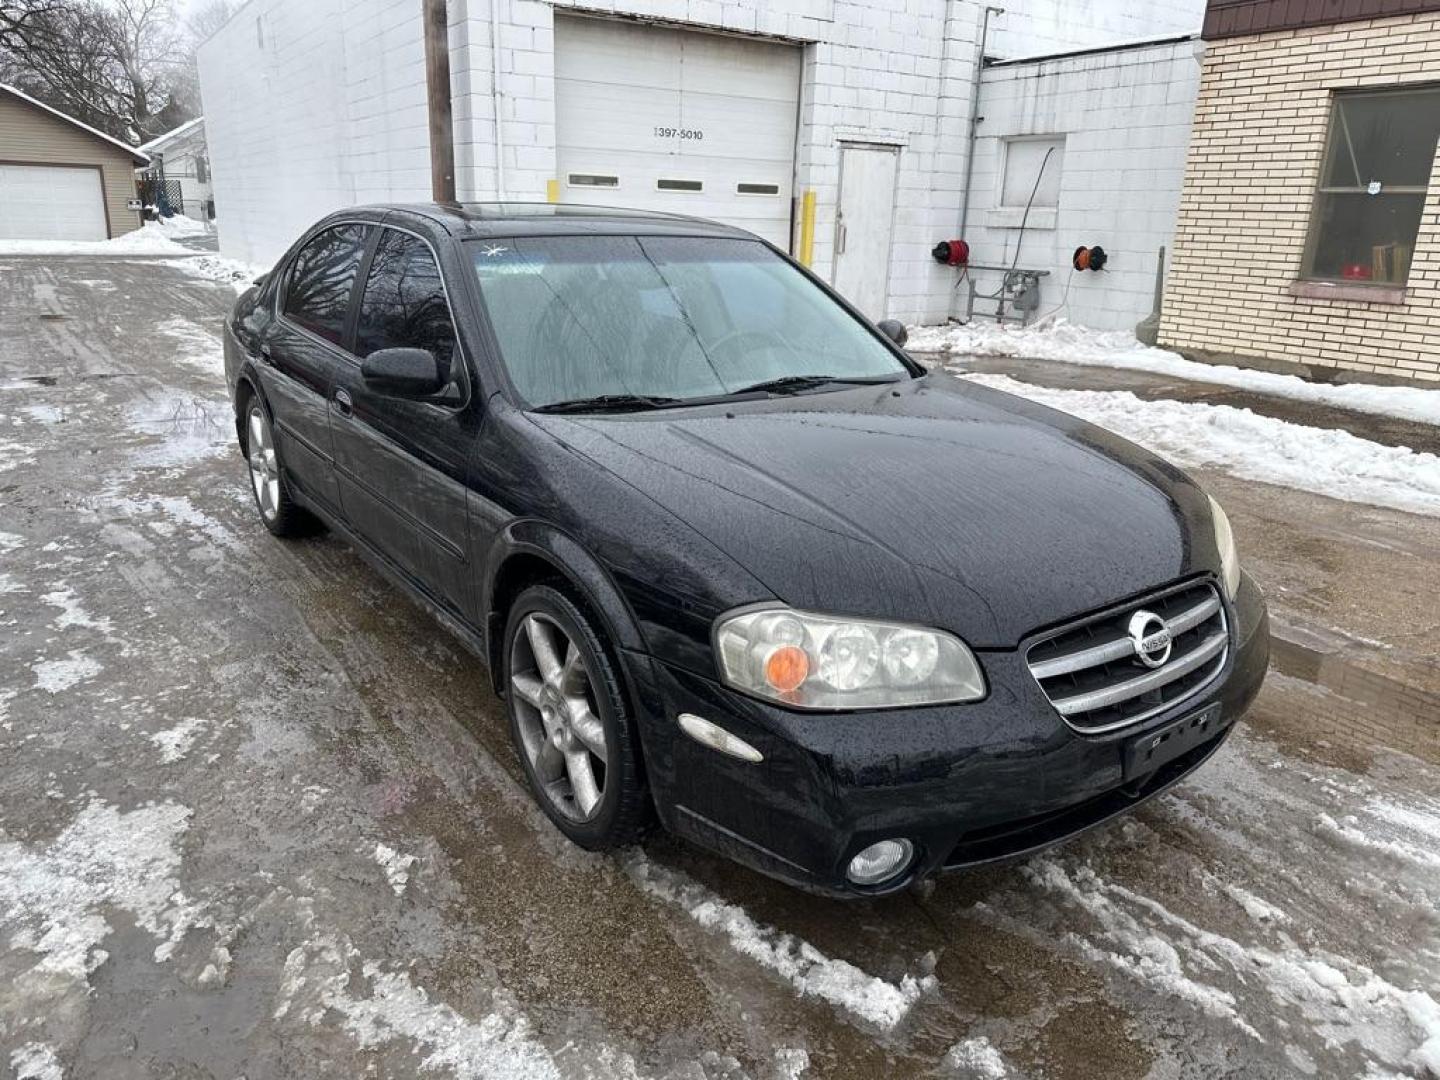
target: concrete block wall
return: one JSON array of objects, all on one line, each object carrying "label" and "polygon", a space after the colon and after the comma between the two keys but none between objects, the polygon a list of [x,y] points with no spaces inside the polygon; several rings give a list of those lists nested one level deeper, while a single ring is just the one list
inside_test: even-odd
[{"label": "concrete block wall", "polygon": [[[554,18],[578,15],[657,19],[667,23],[791,41],[804,50],[796,191],[815,190],[817,202],[813,267],[826,278],[832,271],[842,141],[876,142],[900,147],[887,314],[912,321],[936,321],[948,314],[948,279],[927,255],[935,240],[952,232],[958,215],[963,157],[980,7],[970,0],[890,0],[880,4],[843,0],[737,0],[499,0],[502,14],[500,60],[504,194],[511,199],[545,199],[547,183],[556,176],[554,101]],[[466,0],[462,82],[456,83],[458,117],[461,86],[470,98],[463,110],[472,123],[457,162],[462,198],[489,199],[497,192],[493,96],[490,0]]]},{"label": "concrete block wall", "polygon": [[1206,0],[1150,0],[1138,3],[1122,4],[1101,0],[989,0],[996,6],[1004,9],[1005,14],[994,21],[987,53],[999,59],[1016,59],[1154,39],[1159,37],[1198,34],[1203,23]]},{"label": "concrete block wall", "polygon": [[[1053,312],[1073,322],[1102,329],[1129,330],[1152,312],[1158,248],[1171,243],[1183,182],[1192,115],[1200,78],[1199,41],[1191,40],[1035,62],[1007,63],[988,67],[982,76],[980,125],[966,234],[973,262],[1003,266],[1017,265],[1050,272],[1042,281],[1040,316]],[[1020,211],[1000,208],[1006,142],[1030,136],[1064,136],[1064,153],[1046,168],[1060,168],[1059,205],[1054,209],[1033,209],[1021,242]],[[1072,271],[1074,248],[1099,244],[1111,260],[1102,272]],[[995,292],[1004,276],[999,272],[971,271],[981,292]],[[965,286],[956,295],[957,315],[964,316]],[[977,302],[977,312],[993,311],[993,302]]]},{"label": "concrete block wall", "polygon": [[1401,302],[1302,298],[1289,291],[1299,277],[1335,90],[1432,83],[1440,79],[1440,14],[1387,18],[1320,28],[1241,37],[1213,43],[1207,51],[1176,236],[1175,256],[1161,332],[1161,345],[1238,361],[1278,362],[1440,383],[1440,150],[1434,163],[1407,285]]},{"label": "concrete block wall", "polygon": [[227,255],[263,265],[272,262],[316,219],[340,207],[378,200],[421,200],[430,198],[427,119],[422,39],[415,0],[259,0],[246,6],[200,48],[199,65],[221,249]]},{"label": "concrete block wall", "polygon": [[[929,258],[928,250],[958,227],[972,87],[983,2],[966,0],[449,0],[458,191],[462,199],[493,199],[501,192],[511,200],[543,200],[556,171],[554,20],[558,14],[650,19],[671,25],[785,40],[804,51],[795,190],[817,193],[813,267],[824,277],[832,273],[841,144],[848,141],[894,144],[900,152],[886,314],[910,321],[937,322],[951,313],[953,275]],[[222,252],[254,261],[271,261],[312,220],[337,207],[364,201],[429,198],[423,47],[417,0],[251,0],[200,52]],[[1027,0],[1016,17],[1049,28],[1028,52],[1058,42],[1074,48],[1146,22],[1144,8],[1118,0],[1087,0],[1081,11],[1069,0]],[[1190,0],[1164,0],[1150,33],[1167,31]],[[496,109],[492,5],[499,5],[499,117]],[[1026,44],[1023,24],[1009,33],[1017,49]]]}]

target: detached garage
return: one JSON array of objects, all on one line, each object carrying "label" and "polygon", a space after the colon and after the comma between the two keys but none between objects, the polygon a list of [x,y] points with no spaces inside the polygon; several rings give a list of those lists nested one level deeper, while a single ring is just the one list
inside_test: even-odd
[{"label": "detached garage", "polygon": [[129,204],[136,198],[135,167],[149,163],[146,155],[55,110],[8,85],[0,84],[0,240],[104,240],[139,228],[143,219]]}]

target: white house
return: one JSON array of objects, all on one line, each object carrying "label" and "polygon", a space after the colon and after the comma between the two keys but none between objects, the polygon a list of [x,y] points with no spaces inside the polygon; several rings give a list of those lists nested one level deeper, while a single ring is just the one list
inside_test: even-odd
[{"label": "white house", "polygon": [[[934,261],[930,249],[959,230],[981,54],[1009,58],[1196,31],[1203,15],[1204,0],[1161,0],[1143,6],[1121,0],[1020,0],[999,13],[976,0],[522,0],[449,0],[449,50],[458,196],[463,200],[541,200],[649,207],[718,218],[749,227],[807,262],[872,316],[934,322],[964,311],[955,270]],[[311,221],[337,207],[375,200],[425,200],[431,196],[424,55],[420,0],[251,0],[199,50],[200,75],[223,253],[259,263],[274,260]],[[1001,225],[975,209],[975,261],[1002,259]],[[979,155],[971,190],[996,189]]]},{"label": "white house", "polygon": [[204,116],[189,121],[143,145],[140,149],[151,157],[151,169],[161,169],[165,180],[180,184],[180,204],[173,209],[188,216],[203,221],[215,218]]}]

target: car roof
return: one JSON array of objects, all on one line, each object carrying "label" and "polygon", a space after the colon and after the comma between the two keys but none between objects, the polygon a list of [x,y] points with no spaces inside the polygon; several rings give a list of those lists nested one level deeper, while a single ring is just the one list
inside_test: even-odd
[{"label": "car roof", "polygon": [[753,234],[742,229],[696,217],[647,210],[554,203],[494,202],[445,204],[437,203],[385,204],[351,208],[349,214],[364,212],[387,215],[394,221],[398,215],[421,218],[441,227],[458,239],[558,235],[678,235],[757,239]]}]

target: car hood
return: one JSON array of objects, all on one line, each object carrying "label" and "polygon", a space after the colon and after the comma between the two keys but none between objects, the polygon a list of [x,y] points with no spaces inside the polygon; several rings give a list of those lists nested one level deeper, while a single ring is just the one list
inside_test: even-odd
[{"label": "car hood", "polygon": [[1023,399],[938,373],[897,384],[671,411],[595,416],[531,415],[550,434],[653,499],[717,545],[786,603],[801,609],[906,620],[950,629],[976,647],[1011,647],[1037,629],[1202,570],[1219,571],[1206,495],[1177,468],[1100,428]]}]

